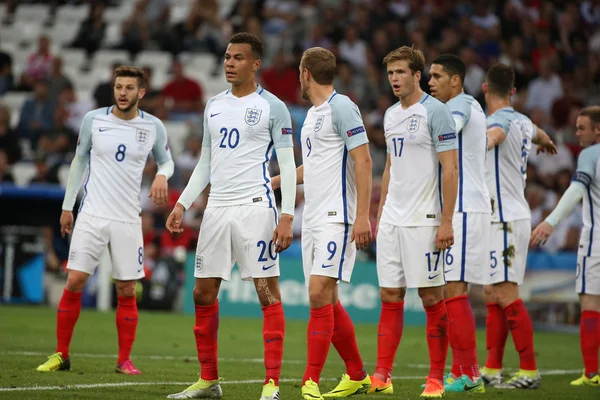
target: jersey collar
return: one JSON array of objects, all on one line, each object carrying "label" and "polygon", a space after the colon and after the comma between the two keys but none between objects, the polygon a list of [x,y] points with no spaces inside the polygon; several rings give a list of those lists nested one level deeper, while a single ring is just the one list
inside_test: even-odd
[{"label": "jersey collar", "polygon": [[[264,92],[264,88],[259,84],[257,84],[257,88],[255,92],[256,93],[260,95]],[[228,95],[232,94],[231,93],[231,88],[227,90],[225,94]],[[234,97],[236,96],[231,95]]]}]

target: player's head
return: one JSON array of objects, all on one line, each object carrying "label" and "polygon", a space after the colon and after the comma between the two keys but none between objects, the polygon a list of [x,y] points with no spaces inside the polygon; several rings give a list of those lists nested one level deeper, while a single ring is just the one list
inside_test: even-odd
[{"label": "player's head", "polygon": [[509,99],[512,94],[514,94],[514,88],[515,76],[514,69],[510,66],[500,63],[494,64],[496,65],[491,66],[486,75],[486,79],[482,86],[483,90],[485,94],[486,102],[488,102],[489,96],[504,99]]},{"label": "player's head", "polygon": [[263,49],[263,44],[259,38],[252,34],[244,32],[235,34],[231,37],[224,57],[224,68],[226,76],[226,80],[233,85],[240,85],[254,78],[256,71],[259,69],[264,50]]},{"label": "player's head", "polygon": [[425,66],[425,60],[423,52],[412,47],[403,46],[394,50],[387,54],[383,61],[387,69],[388,80],[393,90],[395,96],[402,98],[411,95],[419,86],[419,82]]},{"label": "player's head", "polygon": [[576,121],[576,134],[579,139],[580,143],[584,148],[595,144],[600,141],[600,106],[591,106],[584,108],[580,111]]},{"label": "player's head", "polygon": [[463,84],[466,73],[466,68],[464,63],[458,56],[451,54],[442,54],[433,61],[429,71],[430,79],[428,83],[431,91],[432,96],[445,103],[462,91]]},{"label": "player's head", "polygon": [[123,112],[127,112],[137,106],[140,99],[144,96],[146,91],[147,79],[142,70],[138,68],[130,66],[120,66],[115,71],[114,94],[116,102],[116,107]]},{"label": "player's head", "polygon": [[301,85],[301,91],[303,99],[310,100],[310,91],[311,85],[332,85],[335,76],[336,68],[336,56],[330,51],[320,47],[314,47],[308,49],[304,52],[299,65],[299,77]]}]

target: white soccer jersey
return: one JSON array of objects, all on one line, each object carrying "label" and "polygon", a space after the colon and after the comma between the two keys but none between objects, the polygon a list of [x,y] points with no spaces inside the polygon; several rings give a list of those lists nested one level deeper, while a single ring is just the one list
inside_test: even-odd
[{"label": "white soccer jersey", "polygon": [[395,226],[439,226],[441,216],[441,167],[437,153],[457,149],[455,125],[449,110],[443,103],[425,93],[420,101],[404,110],[399,102],[387,110],[384,117],[384,128],[387,147],[391,162],[390,178],[388,192],[384,205],[381,221]]},{"label": "white soccer jersey", "polygon": [[526,176],[527,160],[536,132],[536,128],[529,118],[510,107],[506,107],[499,110],[487,118],[488,129],[494,127],[501,127],[507,135],[504,141],[490,150],[486,162],[486,182],[491,195],[492,207],[492,222],[506,222],[524,219],[530,219],[531,215],[529,206],[524,195]]},{"label": "white soccer jersey", "polygon": [[490,199],[485,179],[485,163],[487,152],[487,130],[486,117],[480,105],[472,96],[462,93],[445,103],[451,112],[454,119],[460,119],[464,128],[457,132],[458,140],[458,153],[459,171],[458,194],[455,211],[460,212],[482,212],[491,213]]},{"label": "white soccer jersey", "polygon": [[143,170],[150,152],[152,152],[158,164],[162,164],[171,160],[171,154],[168,146],[166,130],[162,122],[157,118],[140,110],[136,118],[129,120],[122,120],[112,113],[113,106],[91,111],[85,115],[80,131],[76,153],[81,156],[89,156],[88,175],[84,184],[84,196],[81,203],[80,211],[93,216],[125,222],[139,222],[141,213],[140,193]]},{"label": "white soccer jersey", "polygon": [[327,101],[317,107],[311,107],[308,112],[301,133],[304,173],[304,188],[305,204],[303,214],[303,228],[310,228],[333,222],[353,224],[355,219],[357,198],[355,168],[352,158],[348,156],[349,151],[368,142],[366,132],[359,109],[349,98],[334,91]]},{"label": "white soccer jersey", "polygon": [[583,228],[582,228],[578,254],[583,256],[594,257],[600,256],[600,232],[596,224],[600,219],[600,144],[596,144],[585,149],[580,153],[576,172],[573,177],[573,180],[581,183],[586,187],[587,192],[583,199],[583,208],[582,212]]},{"label": "white soccer jersey", "polygon": [[267,168],[273,148],[293,147],[291,116],[284,103],[259,85],[257,90],[251,94],[240,98],[233,95],[230,90],[221,93],[208,101],[204,114],[204,128],[203,147],[211,147],[210,181],[211,189],[207,206],[226,206],[246,204],[255,204],[261,206],[275,208],[275,201],[270,181],[270,176]]}]

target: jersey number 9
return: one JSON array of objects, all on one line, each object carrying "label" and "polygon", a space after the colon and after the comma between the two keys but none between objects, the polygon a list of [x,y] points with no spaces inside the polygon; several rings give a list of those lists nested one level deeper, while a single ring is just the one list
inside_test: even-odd
[{"label": "jersey number 9", "polygon": [[228,148],[232,149],[236,148],[239,143],[240,137],[239,131],[235,128],[229,130],[229,132],[227,128],[221,128],[220,132],[223,136],[220,143],[219,148],[225,148],[230,147]]}]

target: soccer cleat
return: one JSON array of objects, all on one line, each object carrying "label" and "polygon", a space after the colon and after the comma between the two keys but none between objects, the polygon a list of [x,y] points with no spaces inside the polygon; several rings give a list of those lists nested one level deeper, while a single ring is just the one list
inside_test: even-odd
[{"label": "soccer cleat", "polygon": [[[443,378],[445,388],[447,388],[447,384],[448,385],[454,382],[457,378],[457,377],[450,372],[449,372],[445,374],[444,379]],[[426,385],[427,384],[422,384],[420,389],[424,389]]]},{"label": "soccer cleat", "polygon": [[135,368],[136,367],[132,364],[131,360],[127,360],[117,366],[115,370],[116,373],[120,373],[130,375],[141,375],[141,371]]},{"label": "soccer cleat", "polygon": [[462,375],[457,378],[452,377],[446,379],[444,385],[445,391],[450,392],[458,392],[481,393],[485,393],[485,385],[483,380],[480,376],[472,381],[467,375]]},{"label": "soccer cleat", "polygon": [[424,391],[421,393],[420,397],[427,398],[442,398],[445,394],[444,385],[442,381],[437,379],[433,379],[428,377],[426,382]]},{"label": "soccer cleat", "polygon": [[364,379],[359,381],[351,380],[349,374],[343,374],[340,383],[332,390],[322,395],[323,398],[343,398],[358,394],[363,394],[368,392],[371,387],[371,379],[368,374]]},{"label": "soccer cleat", "polygon": [[270,379],[268,383],[263,386],[262,394],[260,400],[280,400],[280,396],[279,387],[275,385],[274,379]]},{"label": "soccer cleat", "polygon": [[168,395],[167,398],[180,399],[193,399],[197,398],[206,399],[221,399],[223,396],[222,390],[218,380],[207,381],[200,378],[196,383],[190,386],[186,389],[179,393]]},{"label": "soccer cleat", "polygon": [[596,375],[590,378],[585,375],[585,372],[581,377],[575,380],[573,380],[570,384],[573,386],[585,386],[600,387],[600,375],[596,374]]},{"label": "soccer cleat", "polygon": [[301,388],[303,399],[308,400],[324,400],[320,392],[318,384],[316,383],[311,379],[308,379]]},{"label": "soccer cleat", "polygon": [[40,365],[36,369],[36,371],[41,372],[53,372],[59,370],[70,370],[70,359],[63,359],[61,351],[56,353],[49,356],[46,362]]},{"label": "soccer cleat", "polygon": [[391,379],[389,378],[384,382],[378,379],[371,375],[371,386],[367,393],[372,394],[393,394],[393,385]]},{"label": "soccer cleat", "polygon": [[498,389],[538,389],[541,385],[541,377],[538,371],[529,371],[521,370],[512,376],[514,377],[506,382],[493,386]]},{"label": "soccer cleat", "polygon": [[482,379],[485,385],[493,386],[494,387],[504,382],[503,374],[501,369],[494,369],[483,367],[480,371]]}]

